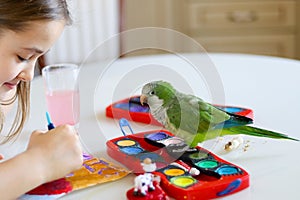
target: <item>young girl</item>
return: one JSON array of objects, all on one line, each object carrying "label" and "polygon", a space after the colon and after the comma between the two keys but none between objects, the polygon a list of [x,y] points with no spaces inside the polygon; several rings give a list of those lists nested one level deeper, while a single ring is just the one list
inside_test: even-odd
[{"label": "young girl", "polygon": [[[71,23],[66,1],[62,0],[1,0],[0,3],[0,131],[2,140],[2,144],[8,142],[20,133],[24,125],[29,109],[29,101],[30,83],[34,74],[34,67],[39,57],[46,53],[62,33],[64,26]],[[0,195],[1,199],[14,199],[37,186],[43,183],[51,181],[62,177],[81,166],[82,162],[82,152],[77,134],[74,128],[65,124],[49,131],[34,131],[31,135],[27,149],[22,153],[6,161],[0,163]],[[4,133],[3,128],[5,121],[5,116],[9,109],[14,103],[18,104],[15,120],[11,128],[9,133]]]}]

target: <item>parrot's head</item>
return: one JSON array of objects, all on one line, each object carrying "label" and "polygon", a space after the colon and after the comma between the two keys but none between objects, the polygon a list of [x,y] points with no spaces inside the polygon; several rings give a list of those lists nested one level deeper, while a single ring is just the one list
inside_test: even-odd
[{"label": "parrot's head", "polygon": [[145,102],[146,103],[150,106],[150,109],[154,107],[161,106],[162,106],[168,102],[175,97],[176,93],[176,91],[170,83],[163,81],[156,81],[148,83],[142,87],[142,93],[140,99],[142,106]]}]

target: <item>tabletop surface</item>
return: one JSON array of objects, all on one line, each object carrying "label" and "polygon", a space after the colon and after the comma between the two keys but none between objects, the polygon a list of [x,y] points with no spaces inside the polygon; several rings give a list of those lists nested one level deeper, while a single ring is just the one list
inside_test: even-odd
[{"label": "tabletop surface", "polygon": [[[194,94],[212,103],[252,108],[254,112],[254,125],[260,127],[285,133],[292,137],[300,138],[298,130],[300,107],[299,77],[300,73],[300,61],[273,57],[236,54],[210,54],[206,56],[195,54],[187,54],[185,55],[163,55],[134,57],[95,63],[83,64],[80,73],[81,112],[79,131],[85,151],[87,151],[95,156],[108,159],[114,162],[106,153],[105,141],[122,135],[117,120],[105,117],[105,107],[114,102],[139,93],[143,84],[153,80],[167,80],[174,83],[175,87],[184,92]],[[300,146],[298,142],[284,140],[262,139],[244,136],[244,140],[249,141],[249,148],[245,151],[239,150],[228,153],[222,152],[222,146],[227,137],[223,140],[218,139],[206,142],[201,145],[225,159],[245,169],[250,175],[250,188],[224,198],[225,199],[300,199],[299,182]],[[24,149],[30,133],[35,129],[46,129],[46,119],[44,119],[46,108],[42,81],[41,77],[36,77],[32,83],[32,98],[30,118],[23,134],[13,145],[5,145],[0,150],[7,158]],[[123,179],[74,192],[62,197],[62,199],[126,199],[125,192],[133,186],[133,175],[129,175]],[[139,132],[161,128],[131,121],[134,131]]]}]

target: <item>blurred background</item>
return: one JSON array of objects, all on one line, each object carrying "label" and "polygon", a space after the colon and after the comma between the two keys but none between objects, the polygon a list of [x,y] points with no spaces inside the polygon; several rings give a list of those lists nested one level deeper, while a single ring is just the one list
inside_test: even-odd
[{"label": "blurred background", "polygon": [[[121,33],[137,28],[148,27],[159,27],[174,30],[191,38],[202,45],[207,52],[217,52],[246,53],[300,59],[300,2],[296,0],[202,0],[87,0],[83,1],[77,0],[69,0],[74,22],[73,26],[67,28],[57,44],[40,61],[41,66],[52,63],[65,62],[81,63],[95,48]],[[89,61],[103,60],[114,57],[166,53],[156,49],[146,49],[130,52],[125,49],[131,49],[133,44],[141,39],[145,40],[142,35],[132,37],[119,37],[105,47],[105,51],[93,58],[89,57]],[[176,37],[172,38],[171,34],[149,36],[146,40],[150,43],[165,43],[169,45],[176,43]],[[187,51],[184,47],[182,51]]]}]

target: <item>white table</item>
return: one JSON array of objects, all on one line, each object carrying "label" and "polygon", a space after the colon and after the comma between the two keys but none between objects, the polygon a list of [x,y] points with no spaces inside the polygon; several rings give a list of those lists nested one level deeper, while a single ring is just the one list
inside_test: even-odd
[{"label": "white table", "polygon": [[[88,150],[93,155],[110,159],[105,153],[106,149],[105,142],[109,139],[122,136],[117,121],[105,117],[105,107],[114,102],[138,93],[144,83],[154,79],[164,79],[174,82],[175,86],[183,91],[193,93],[212,103],[241,106],[250,108],[254,110],[255,126],[267,128],[285,133],[293,137],[300,138],[299,130],[300,96],[300,61],[271,57],[236,54],[210,54],[211,62],[205,56],[197,54],[179,56],[171,55],[148,56],[132,58],[122,58],[111,63],[107,62],[92,63],[84,65],[80,74],[81,82],[80,88],[81,92],[81,118],[79,131]],[[241,151],[222,154],[218,145],[212,146],[212,141],[202,144],[207,148],[233,163],[246,169],[250,174],[250,188],[224,198],[225,199],[300,199],[299,185],[300,143],[296,142],[283,140],[261,139],[245,137],[245,140],[249,140],[249,149],[245,152]],[[133,186],[133,174],[123,179],[72,193],[63,197],[62,199],[126,199],[125,194],[127,190]],[[35,78],[32,84],[32,99],[31,116],[23,136],[16,143],[25,146],[29,133],[34,129],[42,129],[46,128],[45,111],[45,102],[41,78]],[[157,127],[132,122],[131,124],[136,132],[157,129]],[[200,73],[192,67],[191,63],[201,64]],[[11,146],[11,152],[17,151],[21,149]]]}]

